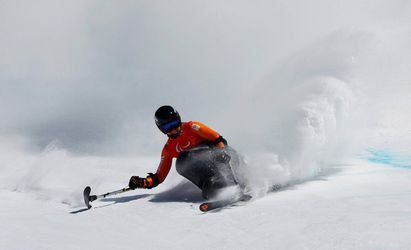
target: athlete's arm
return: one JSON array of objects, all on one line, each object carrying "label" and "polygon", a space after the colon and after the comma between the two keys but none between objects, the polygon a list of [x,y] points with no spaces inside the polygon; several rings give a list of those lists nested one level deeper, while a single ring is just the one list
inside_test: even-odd
[{"label": "athlete's arm", "polygon": [[156,173],[155,174],[149,173],[147,177],[146,178],[142,178],[138,176],[132,176],[129,181],[129,187],[132,189],[141,188],[145,188],[149,189],[153,188],[157,186],[164,181],[170,170],[172,163],[172,158],[170,154],[168,152],[167,144],[166,144],[163,149],[161,159],[161,161]]},{"label": "athlete's arm", "polygon": [[217,142],[216,145],[217,147],[224,148],[225,146],[222,140],[222,139],[221,135],[212,129],[201,123],[200,122],[192,121],[190,124],[191,129],[201,137],[209,141],[213,142]]},{"label": "athlete's arm", "polygon": [[167,145],[165,145],[162,151],[161,157],[161,161],[157,170],[156,174],[160,183],[162,183],[164,181],[168,174],[170,170],[172,164],[172,160],[173,158],[169,152],[168,151]]}]

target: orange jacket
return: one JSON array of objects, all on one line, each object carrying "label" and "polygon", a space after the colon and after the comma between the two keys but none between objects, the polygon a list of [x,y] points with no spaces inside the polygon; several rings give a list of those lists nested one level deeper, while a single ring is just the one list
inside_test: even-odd
[{"label": "orange jacket", "polygon": [[[180,136],[175,139],[169,138],[162,151],[161,157],[161,161],[157,170],[156,174],[159,180],[159,183],[162,183],[165,179],[169,172],[172,164],[172,159],[177,157],[183,152],[191,149],[206,141],[215,142],[220,136],[218,133],[205,125],[199,122],[193,121],[188,122],[182,122],[182,132]],[[220,142],[216,145],[219,147],[224,147],[224,143]]]}]

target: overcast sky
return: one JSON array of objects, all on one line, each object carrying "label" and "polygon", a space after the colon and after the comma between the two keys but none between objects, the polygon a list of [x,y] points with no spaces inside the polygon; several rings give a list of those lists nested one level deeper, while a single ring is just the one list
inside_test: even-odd
[{"label": "overcast sky", "polygon": [[[41,150],[53,141],[73,152],[83,154],[106,154],[159,152],[165,139],[154,124],[153,115],[156,109],[163,104],[173,104],[181,113],[183,120],[199,120],[218,130],[242,149],[249,143],[260,144],[266,134],[282,127],[274,117],[285,118],[284,114],[296,100],[310,91],[284,98],[284,93],[288,93],[296,86],[316,76],[329,76],[351,84],[353,79],[370,81],[363,86],[384,85],[386,79],[397,76],[391,83],[406,86],[411,78],[409,73],[410,59],[403,56],[410,51],[411,33],[410,23],[411,4],[407,1],[331,1],[327,0],[305,1],[173,1],[85,1],[81,0],[59,1],[0,1],[0,132],[3,140],[22,140],[27,150]],[[280,137],[269,136],[267,140],[274,140]]]}]

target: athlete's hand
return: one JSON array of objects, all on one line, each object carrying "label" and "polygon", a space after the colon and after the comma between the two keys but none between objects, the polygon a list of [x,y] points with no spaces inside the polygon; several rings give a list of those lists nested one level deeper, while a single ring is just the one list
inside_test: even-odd
[{"label": "athlete's hand", "polygon": [[138,176],[132,176],[129,181],[129,187],[134,190],[134,189],[139,188],[147,188],[148,184],[147,179],[145,178],[141,178]]}]

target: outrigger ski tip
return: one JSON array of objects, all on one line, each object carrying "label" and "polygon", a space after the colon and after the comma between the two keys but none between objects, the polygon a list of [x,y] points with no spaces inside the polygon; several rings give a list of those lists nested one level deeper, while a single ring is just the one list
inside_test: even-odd
[{"label": "outrigger ski tip", "polygon": [[86,205],[89,210],[92,206],[90,205],[90,201],[91,202],[97,199],[97,196],[96,195],[92,195],[90,196],[91,189],[88,185],[84,190],[83,193],[85,205]]},{"label": "outrigger ski tip", "polygon": [[88,186],[84,189],[83,194],[85,204],[89,210],[92,206],[90,204],[90,196],[91,188]]}]

